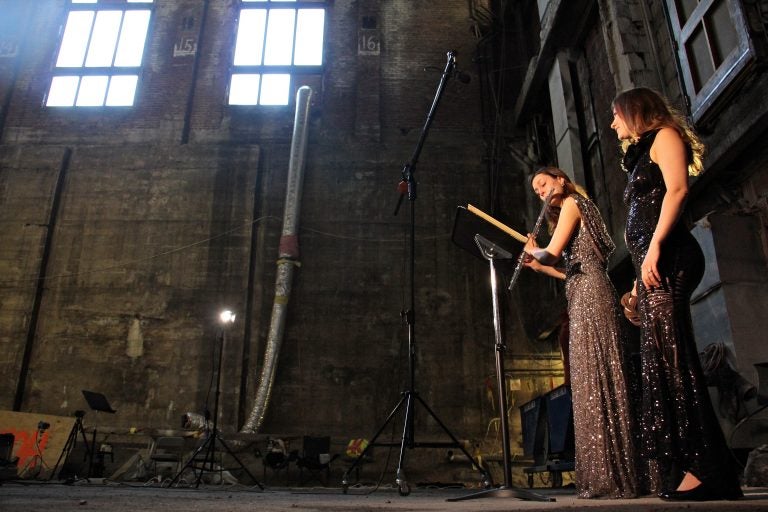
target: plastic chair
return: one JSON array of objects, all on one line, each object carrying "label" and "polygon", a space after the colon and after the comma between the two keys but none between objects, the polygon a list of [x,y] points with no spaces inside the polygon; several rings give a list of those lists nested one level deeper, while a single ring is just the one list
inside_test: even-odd
[{"label": "plastic chair", "polygon": [[[330,476],[330,469],[332,461],[338,457],[338,454],[334,455],[330,455],[330,436],[316,437],[308,436],[304,436],[302,448],[301,452],[296,462],[296,464],[299,469],[299,484],[302,485],[312,480],[317,480],[322,486],[327,486]],[[304,476],[305,469],[308,474],[306,480]]]},{"label": "plastic chair", "polygon": [[180,470],[182,460],[185,446],[185,438],[178,436],[165,436],[157,438],[155,442],[149,457],[153,464],[153,478],[162,480],[162,476],[158,471],[158,464],[165,464],[169,466],[170,471],[168,473],[174,474]]},{"label": "plastic chair", "polygon": [[289,454],[287,448],[285,441],[281,439],[270,439],[267,440],[267,449],[265,454],[262,459],[263,469],[263,478],[266,483],[268,469],[272,470],[273,475],[277,476],[280,471],[285,471],[285,485],[289,486],[289,470],[290,462],[296,459],[297,454],[293,453]]}]

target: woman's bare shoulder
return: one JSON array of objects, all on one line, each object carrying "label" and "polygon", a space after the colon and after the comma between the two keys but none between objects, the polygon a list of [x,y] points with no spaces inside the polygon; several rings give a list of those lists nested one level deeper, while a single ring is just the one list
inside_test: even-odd
[{"label": "woman's bare shoulder", "polygon": [[685,144],[679,132],[675,129],[671,127],[663,127],[658,132],[650,149],[650,154],[651,158],[654,162],[658,162],[657,156],[672,151],[676,152],[685,153]]}]

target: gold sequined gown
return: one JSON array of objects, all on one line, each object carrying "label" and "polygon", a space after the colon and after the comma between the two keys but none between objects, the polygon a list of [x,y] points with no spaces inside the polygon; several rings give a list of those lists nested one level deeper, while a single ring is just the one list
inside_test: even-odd
[{"label": "gold sequined gown", "polygon": [[[690,298],[704,273],[704,259],[701,248],[682,222],[678,222],[663,243],[658,265],[664,286],[651,290],[646,290],[638,276],[638,306],[641,323],[641,363],[642,385],[639,390],[642,407],[640,422],[640,453],[647,463],[646,474],[654,491],[674,490],[688,470],[726,499],[741,496],[737,474],[709,396],[694,337],[690,309]],[[641,275],[641,267],[660,215],[662,201],[666,190],[660,168],[650,159],[650,148],[658,131],[652,131],[645,134],[626,151],[622,164],[629,177],[624,197],[628,210],[625,238],[637,276]]]},{"label": "gold sequined gown", "polygon": [[595,205],[588,199],[578,194],[571,194],[581,213],[581,220],[563,253],[566,278],[565,284],[568,306],[570,336],[569,343],[575,441],[575,480],[578,496],[582,498],[628,498],[638,496],[635,451],[632,439],[632,419],[625,375],[624,340],[617,294],[606,272],[608,257],[615,248]]}]

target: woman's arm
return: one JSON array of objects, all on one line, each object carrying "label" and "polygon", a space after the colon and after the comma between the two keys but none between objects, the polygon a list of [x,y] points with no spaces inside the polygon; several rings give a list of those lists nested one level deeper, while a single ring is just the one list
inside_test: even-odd
[{"label": "woman's arm", "polygon": [[551,277],[563,280],[565,279],[565,274],[557,268],[553,266],[548,265],[544,265],[534,258],[529,255],[524,261],[523,265],[530,268],[538,273],[542,273]]},{"label": "woman's arm", "polygon": [[581,213],[574,199],[570,197],[566,197],[562,203],[557,225],[550,241],[547,247],[542,249],[531,247],[527,244],[525,250],[543,265],[551,266],[559,260],[564,249],[570,240],[573,233],[581,218]]},{"label": "woman's arm", "polygon": [[651,160],[655,162],[661,170],[666,189],[662,204],[659,218],[644,261],[641,267],[642,271],[642,281],[646,287],[655,287],[661,284],[658,266],[662,243],[670,233],[682,214],[684,204],[688,194],[688,179],[686,149],[683,140],[676,130],[667,127],[660,130],[650,150]]}]

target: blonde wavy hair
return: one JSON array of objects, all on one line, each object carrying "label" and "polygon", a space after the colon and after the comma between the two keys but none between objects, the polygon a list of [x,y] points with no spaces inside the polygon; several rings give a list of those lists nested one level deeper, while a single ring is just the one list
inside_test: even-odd
[{"label": "blonde wavy hair", "polygon": [[[666,99],[654,90],[648,88],[640,87],[627,90],[618,94],[612,102],[612,106],[625,122],[628,129],[634,136],[638,137],[649,131],[656,130],[666,127],[672,128],[678,132],[689,150],[688,159],[688,175],[697,176],[703,169],[703,155],[706,148],[686,119],[679,111],[669,105]],[[622,140],[622,149],[625,153],[632,140]]]}]

